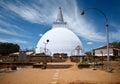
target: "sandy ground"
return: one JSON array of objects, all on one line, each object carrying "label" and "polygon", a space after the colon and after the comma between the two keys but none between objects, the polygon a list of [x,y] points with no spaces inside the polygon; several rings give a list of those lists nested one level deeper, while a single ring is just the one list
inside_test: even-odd
[{"label": "sandy ground", "polygon": [[[18,70],[16,71],[9,71],[0,73],[0,84],[120,84],[120,72],[119,70],[115,71],[115,70],[111,73],[105,72],[107,71],[99,69],[95,70],[92,70],[92,68],[86,68],[88,69],[82,68],[84,69],[78,69],[75,63],[71,63],[73,66],[71,68],[65,69],[47,69],[43,70],[39,68],[32,68],[32,66],[22,68],[18,68]],[[69,60],[68,62],[65,63],[68,63],[69,62],[70,64]]]}]

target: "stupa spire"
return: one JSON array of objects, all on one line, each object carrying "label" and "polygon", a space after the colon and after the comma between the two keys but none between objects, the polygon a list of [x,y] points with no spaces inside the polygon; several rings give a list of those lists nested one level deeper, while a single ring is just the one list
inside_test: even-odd
[{"label": "stupa spire", "polygon": [[56,22],[64,22],[62,11],[60,6],[59,9]]},{"label": "stupa spire", "polygon": [[59,9],[56,21],[54,22],[53,23],[53,28],[60,27],[65,27],[67,23],[65,22],[64,21],[62,11],[60,6]]}]

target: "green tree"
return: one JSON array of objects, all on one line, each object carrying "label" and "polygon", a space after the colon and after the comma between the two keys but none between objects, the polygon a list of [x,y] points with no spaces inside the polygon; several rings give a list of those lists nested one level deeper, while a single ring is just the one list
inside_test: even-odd
[{"label": "green tree", "polygon": [[0,43],[0,55],[9,55],[11,53],[18,52],[20,48],[18,44],[8,43]]},{"label": "green tree", "polygon": [[109,44],[116,48],[119,48],[120,50],[120,42],[113,42]]},{"label": "green tree", "polygon": [[87,51],[89,52],[85,52],[86,55],[91,55],[91,51]]}]

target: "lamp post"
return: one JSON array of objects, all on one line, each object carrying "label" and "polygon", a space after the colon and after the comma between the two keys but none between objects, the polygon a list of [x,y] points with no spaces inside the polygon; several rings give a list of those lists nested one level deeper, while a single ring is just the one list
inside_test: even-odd
[{"label": "lamp post", "polygon": [[91,50],[91,54],[93,57],[94,62],[93,66],[93,70],[96,70],[95,63],[95,54],[93,53],[95,53],[94,49]]},{"label": "lamp post", "polygon": [[42,42],[45,44],[45,49],[44,47],[45,53],[46,56],[46,45],[48,44],[49,40],[47,38],[46,42]]},{"label": "lamp post", "polygon": [[86,14],[85,13],[85,11],[90,10],[95,10],[101,13],[104,17],[106,21],[106,38],[107,50],[107,71],[110,72],[111,71],[110,67],[110,63],[109,50],[109,38],[108,25],[108,19],[104,13],[104,12],[99,9],[95,8],[88,8],[84,10],[83,10],[81,14],[82,15]]}]

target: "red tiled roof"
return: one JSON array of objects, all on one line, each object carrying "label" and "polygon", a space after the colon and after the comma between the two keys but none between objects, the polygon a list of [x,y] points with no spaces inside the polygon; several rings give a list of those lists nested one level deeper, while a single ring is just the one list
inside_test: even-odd
[{"label": "red tiled roof", "polygon": [[[106,46],[102,46],[100,47],[93,50],[105,49],[108,47]],[[109,48],[115,48],[113,46],[109,45]]]}]

